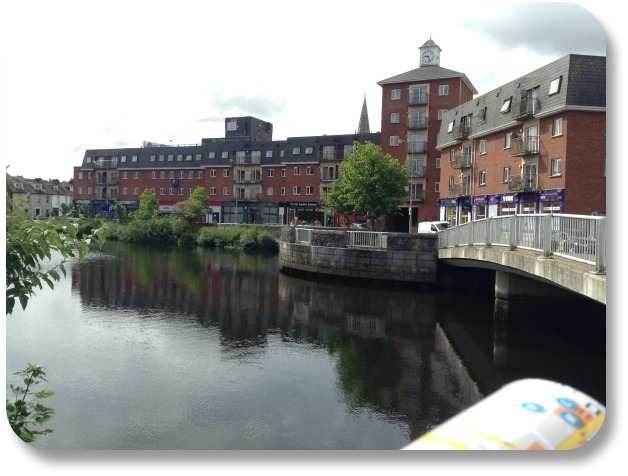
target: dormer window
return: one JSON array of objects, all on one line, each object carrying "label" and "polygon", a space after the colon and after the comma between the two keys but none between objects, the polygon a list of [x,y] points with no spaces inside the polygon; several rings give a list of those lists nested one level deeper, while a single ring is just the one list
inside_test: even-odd
[{"label": "dormer window", "polygon": [[551,81],[549,88],[548,95],[552,96],[551,95],[559,93],[560,91],[562,76],[559,77]]},{"label": "dormer window", "polygon": [[500,110],[501,113],[508,113],[510,110],[512,96],[504,101]]}]

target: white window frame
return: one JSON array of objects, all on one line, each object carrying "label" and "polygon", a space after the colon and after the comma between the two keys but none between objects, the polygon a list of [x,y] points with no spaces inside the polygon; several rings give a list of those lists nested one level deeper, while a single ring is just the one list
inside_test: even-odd
[{"label": "white window frame", "polygon": [[440,182],[435,182],[434,185],[434,189],[435,193],[440,193]]},{"label": "white window frame", "polygon": [[400,100],[401,98],[401,90],[399,89],[392,89],[391,92],[391,100]]},{"label": "white window frame", "polygon": [[392,146],[398,146],[399,144],[399,136],[390,136],[389,141],[389,145]]},{"label": "white window frame", "polygon": [[229,194],[229,188],[227,187],[223,187],[223,196],[228,196]]},{"label": "white window frame", "polygon": [[296,176],[300,176],[301,174],[301,167],[299,166],[294,166],[293,171],[293,175]]},{"label": "white window frame", "polygon": [[443,115],[449,110],[447,109],[439,109],[437,113],[437,118],[438,120],[442,120]]},{"label": "white window frame", "polygon": [[510,181],[511,175],[511,167],[504,167],[503,170],[503,183],[507,183]]},{"label": "white window frame", "polygon": [[266,188],[266,195],[269,196],[273,196],[274,194],[274,190],[272,186]]},{"label": "white window frame", "polygon": [[293,195],[300,195],[300,186],[293,186]]},{"label": "white window frame", "polygon": [[559,118],[555,118],[552,123],[552,137],[562,136],[563,134],[563,118],[561,117]]},{"label": "white window frame", "polygon": [[554,158],[552,159],[551,160],[551,175],[552,177],[556,176],[560,176],[562,173],[562,162],[561,158]]},{"label": "white window frame", "polygon": [[392,112],[390,116],[390,123],[396,124],[400,122],[400,113],[396,112]]},{"label": "white window frame", "polygon": [[306,195],[313,195],[313,186],[306,186]]},{"label": "white window frame", "polygon": [[438,96],[448,96],[449,94],[449,85],[445,84],[443,85],[439,85],[438,90]]},{"label": "white window frame", "polygon": [[485,155],[487,152],[487,140],[485,139],[481,139],[479,145],[479,151],[480,155]]},{"label": "white window frame", "polygon": [[210,187],[210,195],[216,195],[216,187]]},{"label": "white window frame", "polygon": [[486,172],[485,170],[481,170],[479,173],[479,177],[478,181],[479,185],[486,185]]},{"label": "white window frame", "polygon": [[274,177],[274,169],[270,168],[268,169],[267,170],[267,177],[271,178]]},{"label": "white window frame", "polygon": [[306,166],[306,175],[310,176],[313,175],[314,175],[314,166]]},{"label": "white window frame", "polygon": [[216,169],[211,169],[210,172],[210,177],[215,178],[217,176]]},{"label": "white window frame", "polygon": [[224,169],[223,172],[223,177],[225,178],[229,177],[229,169]]}]

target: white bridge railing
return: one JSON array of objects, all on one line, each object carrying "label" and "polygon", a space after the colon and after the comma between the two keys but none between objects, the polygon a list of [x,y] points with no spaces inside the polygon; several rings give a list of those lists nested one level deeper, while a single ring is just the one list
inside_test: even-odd
[{"label": "white bridge railing", "polygon": [[348,239],[347,247],[352,248],[387,249],[387,238],[388,234],[384,232],[362,231],[347,231]]},{"label": "white bridge railing", "polygon": [[606,240],[606,217],[582,215],[554,214],[529,214],[492,217],[463,224],[449,228],[439,234],[439,248],[480,245],[485,246],[505,246],[511,249],[519,248],[540,251],[547,257],[554,255],[593,265],[596,273],[602,274],[606,272],[605,246]]}]

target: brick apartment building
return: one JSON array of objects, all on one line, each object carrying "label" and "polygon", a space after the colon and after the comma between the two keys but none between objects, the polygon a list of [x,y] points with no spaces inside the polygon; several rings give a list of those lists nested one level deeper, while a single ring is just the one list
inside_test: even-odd
[{"label": "brick apartment building", "polygon": [[388,227],[400,231],[406,231],[419,221],[435,219],[438,214],[438,206],[440,174],[439,170],[441,153],[436,148],[438,134],[441,128],[441,119],[444,113],[473,98],[477,91],[465,74],[440,67],[440,47],[430,39],[420,47],[420,67],[378,82],[382,89],[382,112],[381,121],[382,151],[403,163],[409,163],[410,175],[410,186],[409,195],[402,207],[403,217],[388,217],[396,222]]},{"label": "brick apartment building", "polygon": [[501,215],[535,213],[606,214],[606,57],[569,55],[514,80],[448,111],[443,115],[437,145],[441,156],[439,218],[455,224]]},{"label": "brick apartment building", "polygon": [[[168,145],[145,142],[141,148],[95,149],[86,151],[81,165],[74,168],[74,205],[88,205],[91,215],[99,213],[112,216],[114,201],[118,201],[131,211],[139,207],[139,196],[147,188],[156,194],[162,214],[170,213],[175,204],[188,198],[196,187],[202,186],[210,199],[206,220],[224,223],[270,223],[289,224],[297,217],[301,223],[334,224],[334,215],[320,208],[320,197],[338,176],[340,163],[352,149],[354,142],[380,144],[380,134],[359,129],[355,134],[292,137],[279,141],[272,140],[273,124],[252,117],[225,118],[225,137],[202,139],[200,144]],[[359,123],[364,122],[365,105]]]}]

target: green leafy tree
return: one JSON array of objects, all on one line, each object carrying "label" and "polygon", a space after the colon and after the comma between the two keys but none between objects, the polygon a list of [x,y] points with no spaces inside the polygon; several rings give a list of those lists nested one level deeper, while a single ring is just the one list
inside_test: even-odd
[{"label": "green leafy tree", "polygon": [[25,370],[14,373],[22,378],[25,386],[10,384],[10,390],[14,397],[14,401],[6,400],[6,411],[8,420],[13,431],[25,442],[32,442],[40,435],[52,433],[52,429],[36,429],[52,418],[54,410],[40,403],[39,400],[53,396],[54,392],[42,390],[35,391],[34,387],[46,381],[44,367],[36,364],[29,364]]},{"label": "green leafy tree", "polygon": [[365,215],[369,218],[376,218],[382,215],[400,213],[400,200],[407,195],[406,189],[409,183],[409,173],[407,167],[388,154],[383,154],[379,146],[370,142],[363,144],[354,141],[353,151],[350,157],[340,164],[340,179],[334,181],[330,190],[323,198],[324,206],[342,213],[360,213]]},{"label": "green leafy tree", "polygon": [[61,203],[59,208],[62,215],[62,216],[66,216],[71,210],[72,209],[71,206],[66,203]]},{"label": "green leafy tree", "polygon": [[120,224],[125,223],[128,221],[128,213],[126,207],[118,201],[116,199],[113,204],[114,210],[114,215]]},{"label": "green leafy tree", "polygon": [[199,186],[193,192],[187,200],[177,203],[173,208],[171,219],[174,232],[180,242],[191,242],[195,241],[202,219],[206,212],[207,206],[210,200],[203,187]]},{"label": "green leafy tree", "polygon": [[159,203],[155,193],[149,189],[145,189],[139,196],[140,201],[138,210],[133,213],[133,219],[136,220],[142,220],[142,221],[155,219],[158,217],[159,207]]},{"label": "green leafy tree", "polygon": [[[83,258],[88,252],[90,243],[95,242],[101,248],[104,243],[104,234],[102,228],[91,230],[91,233],[81,235],[81,219],[72,219],[65,221],[59,221],[52,217],[45,221],[26,216],[23,201],[18,201],[11,211],[7,206],[6,239],[6,312],[9,316],[13,311],[16,300],[20,302],[21,307],[25,309],[29,300],[35,293],[36,288],[42,289],[44,283],[54,290],[54,281],[58,281],[66,274],[65,263],[75,257]],[[55,264],[45,268],[43,262],[52,260],[52,252],[58,252],[62,259]],[[7,195],[7,203],[11,202]]]}]

